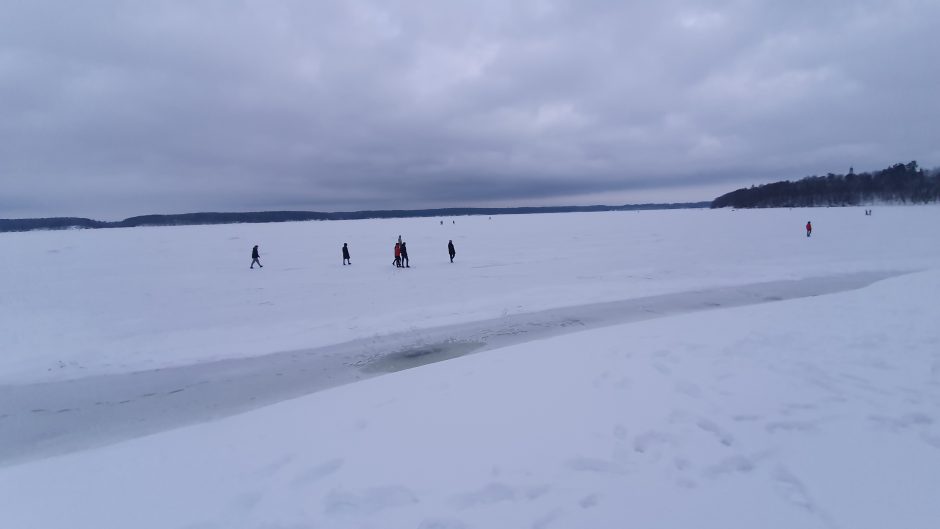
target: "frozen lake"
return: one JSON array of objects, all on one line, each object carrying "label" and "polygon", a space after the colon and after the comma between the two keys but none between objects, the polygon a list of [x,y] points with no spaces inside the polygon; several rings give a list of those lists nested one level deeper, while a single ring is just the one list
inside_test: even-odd
[{"label": "frozen lake", "polygon": [[[928,527],[940,514],[932,499],[940,494],[940,345],[935,294],[940,288],[939,207],[879,207],[869,218],[861,208],[743,211],[690,210],[518,216],[350,221],[0,234],[13,253],[0,280],[0,316],[5,351],[0,356],[0,526],[6,527],[525,527],[698,526],[721,527]],[[392,247],[399,234],[408,242],[412,269],[392,268]],[[259,244],[265,269],[248,270],[252,245]],[[348,241],[354,265],[342,267],[339,247]],[[450,238],[458,250],[455,264],[445,254]],[[815,225],[812,239],[802,231],[807,219]]]},{"label": "frozen lake", "polygon": [[[937,224],[939,208],[879,208],[873,217],[864,216],[862,208],[824,208],[812,210],[692,210],[508,216],[447,219],[404,219],[15,233],[0,234],[16,258],[2,264],[0,319],[7,352],[0,357],[0,384],[48,381],[144,370],[311,348],[429,328],[556,308],[755,283],[864,272],[903,271],[930,268],[940,253],[931,227]],[[412,268],[401,271],[391,266],[393,245],[400,234],[409,244]],[[252,245],[259,244],[265,269],[248,270]],[[353,266],[341,266],[340,247],[349,242]],[[453,240],[458,254],[455,264],[448,263],[446,241]],[[815,233],[808,241],[802,229],[808,217],[814,221]]]}]

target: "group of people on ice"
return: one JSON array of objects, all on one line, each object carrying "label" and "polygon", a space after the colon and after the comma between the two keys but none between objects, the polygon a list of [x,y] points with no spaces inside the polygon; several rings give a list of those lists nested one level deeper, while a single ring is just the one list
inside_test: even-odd
[{"label": "group of people on ice", "polygon": [[[394,258],[393,265],[399,268],[410,268],[410,261],[408,256],[407,245],[399,236],[398,241],[394,247]],[[260,261],[260,255],[258,244],[252,248],[251,257],[251,263],[250,268],[253,269],[256,263],[261,269],[263,267]],[[351,264],[350,252],[348,247],[348,243],[343,243],[341,251],[342,253],[343,265]],[[452,240],[449,240],[447,245],[450,262],[453,263],[456,253]]]},{"label": "group of people on ice", "polygon": [[[399,234],[398,242],[395,244],[393,252],[394,258],[393,265],[399,268],[410,268],[410,263],[408,255],[406,242],[402,240],[401,236]],[[452,264],[456,253],[452,240],[448,240],[448,252],[450,259]],[[344,246],[344,256],[348,253],[345,249],[345,243]]]},{"label": "group of people on ice", "polygon": [[[394,258],[393,265],[399,268],[410,268],[410,261],[408,255],[406,242],[399,236],[393,251]],[[255,263],[261,268],[260,256],[257,244],[252,249],[251,257],[252,259],[250,266],[253,270]],[[348,246],[348,243],[343,243],[342,252],[343,265],[351,264],[350,254]],[[449,240],[447,245],[450,262],[453,263],[456,253],[453,241]],[[812,223],[808,221],[805,227],[807,237],[811,237],[812,231]],[[866,215],[871,215],[870,210],[866,210]]]},{"label": "group of people on ice", "polygon": [[393,264],[399,268],[410,268],[410,262],[408,256],[406,243],[402,239],[400,234],[394,248],[394,257]]}]

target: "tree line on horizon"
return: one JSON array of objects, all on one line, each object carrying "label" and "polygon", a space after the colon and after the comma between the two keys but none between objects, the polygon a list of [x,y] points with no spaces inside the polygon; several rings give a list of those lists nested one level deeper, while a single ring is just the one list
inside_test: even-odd
[{"label": "tree line on horizon", "polygon": [[940,168],[928,170],[919,167],[916,161],[905,164],[899,163],[878,171],[857,173],[851,168],[848,174],[829,173],[824,176],[809,176],[796,181],[784,181],[738,189],[717,198],[711,203],[711,208],[733,207],[738,208],[849,206],[882,203],[909,204],[926,204],[940,201]]},{"label": "tree line on horizon", "polygon": [[353,220],[387,218],[448,217],[474,215],[489,215],[621,211],[696,208],[707,208],[710,202],[689,203],[653,203],[616,206],[597,205],[591,206],[563,206],[496,208],[446,208],[411,210],[379,210],[344,212],[284,211],[239,212],[208,212],[177,214],[136,216],[119,221],[101,221],[87,218],[67,217],[13,219],[0,219],[0,233],[7,232],[40,230],[122,228],[149,226],[175,226],[241,223],[264,223],[321,220]]}]

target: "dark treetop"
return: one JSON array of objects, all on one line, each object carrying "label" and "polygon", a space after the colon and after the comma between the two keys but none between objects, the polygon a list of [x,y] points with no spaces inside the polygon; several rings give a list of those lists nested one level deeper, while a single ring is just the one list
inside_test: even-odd
[{"label": "dark treetop", "polygon": [[830,173],[825,176],[810,176],[794,182],[786,181],[739,189],[716,198],[711,204],[712,208],[732,207],[739,208],[842,206],[878,203],[927,203],[940,201],[940,169],[924,170],[914,161],[907,164],[896,164],[881,171],[856,173],[850,169],[849,174],[836,174]]}]

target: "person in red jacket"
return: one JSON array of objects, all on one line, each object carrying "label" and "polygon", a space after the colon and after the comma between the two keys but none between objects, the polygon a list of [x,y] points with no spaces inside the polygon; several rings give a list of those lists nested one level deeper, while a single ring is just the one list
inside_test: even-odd
[{"label": "person in red jacket", "polygon": [[806,224],[806,236],[809,237],[811,236],[812,228],[811,222],[809,220]]},{"label": "person in red jacket", "polygon": [[401,268],[401,261],[400,244],[396,242],[394,249],[394,259],[393,264],[397,267]]}]

